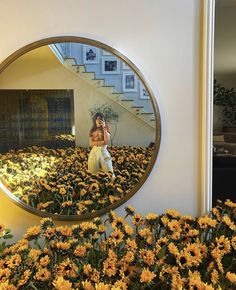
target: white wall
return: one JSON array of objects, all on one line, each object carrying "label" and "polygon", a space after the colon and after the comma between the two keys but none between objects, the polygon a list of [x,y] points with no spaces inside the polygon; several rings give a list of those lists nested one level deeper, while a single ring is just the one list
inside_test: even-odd
[{"label": "white wall", "polygon": [[[31,42],[48,37],[62,35],[69,35],[84,36],[98,40],[113,47],[131,59],[145,76],[158,100],[162,121],[162,135],[160,151],[154,168],[147,181],[137,193],[124,205],[116,211],[122,214],[125,205],[132,204],[140,213],[155,212],[161,213],[167,208],[174,208],[186,214],[198,215],[200,200],[199,184],[200,178],[199,172],[200,164],[200,131],[200,110],[199,106],[200,98],[199,62],[200,40],[200,0],[121,0],[117,1],[105,0],[53,0],[49,1],[45,0],[38,1],[34,0],[10,0],[0,2],[0,33],[1,37],[0,56],[0,61],[2,61],[13,52]],[[5,224],[12,229],[16,239],[29,226],[39,222],[39,218],[25,212],[7,199],[4,194],[0,194],[0,222]]]}]

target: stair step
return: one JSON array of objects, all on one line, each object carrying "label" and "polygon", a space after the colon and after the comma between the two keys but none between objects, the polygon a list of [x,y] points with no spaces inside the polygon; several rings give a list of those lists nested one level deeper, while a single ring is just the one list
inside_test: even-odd
[{"label": "stair step", "polygon": [[136,108],[134,109],[139,108],[140,108],[140,109],[144,107],[142,106],[133,106],[130,108]]}]

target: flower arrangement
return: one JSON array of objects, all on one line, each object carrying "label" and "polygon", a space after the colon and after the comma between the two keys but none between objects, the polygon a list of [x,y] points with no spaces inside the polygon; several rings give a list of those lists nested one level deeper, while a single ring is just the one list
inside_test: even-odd
[{"label": "flower arrangement", "polygon": [[112,146],[108,148],[112,156],[114,172],[116,177],[113,181],[110,173],[100,172],[96,174],[92,174],[87,170],[88,148],[49,149],[45,147],[39,147],[33,146],[25,149],[21,149],[17,151],[12,150],[4,154],[0,155],[0,179],[11,192],[25,203],[41,211],[53,214],[66,215],[78,215],[95,212],[108,206],[119,200],[129,192],[139,181],[145,172],[150,161],[154,148],[127,146],[118,147]]},{"label": "flower arrangement", "polygon": [[34,226],[28,229],[21,240],[16,243],[5,248],[0,257],[0,290],[27,289],[49,289],[68,290],[72,289],[97,290],[156,289],[207,289],[235,289],[236,283],[236,203],[227,200],[223,205],[220,201],[210,214],[196,218],[184,215],[174,210],[166,210],[165,214],[150,213],[145,216],[135,212],[131,206],[127,207],[125,217],[117,216],[113,210],[104,221],[99,218],[81,223],[72,227],[64,226],[55,227],[51,219],[47,218],[43,219],[40,226]]}]

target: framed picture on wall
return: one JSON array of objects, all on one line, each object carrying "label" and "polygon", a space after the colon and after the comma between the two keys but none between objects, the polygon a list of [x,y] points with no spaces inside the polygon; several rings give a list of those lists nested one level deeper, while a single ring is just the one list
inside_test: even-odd
[{"label": "framed picture on wall", "polygon": [[116,57],[112,57],[106,56],[108,57],[102,57],[101,68],[102,75],[103,74],[119,74],[120,72],[120,62]]},{"label": "framed picture on wall", "polygon": [[143,84],[140,82],[139,83],[140,97],[140,99],[149,99],[149,96],[147,91]]},{"label": "framed picture on wall", "polygon": [[96,47],[88,45],[83,45],[83,63],[86,64],[98,64],[99,62],[99,49]]},{"label": "framed picture on wall", "polygon": [[123,92],[137,92],[137,76],[131,71],[129,72],[123,72],[123,80],[122,84]]}]

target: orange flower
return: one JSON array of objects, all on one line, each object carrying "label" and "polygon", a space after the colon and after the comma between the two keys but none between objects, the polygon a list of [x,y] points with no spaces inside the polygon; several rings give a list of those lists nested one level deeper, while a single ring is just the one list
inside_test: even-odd
[{"label": "orange flower", "polygon": [[22,260],[20,255],[18,254],[16,254],[12,256],[6,263],[7,264],[9,268],[14,269],[16,267],[20,265]]},{"label": "orange flower", "polygon": [[30,240],[34,239],[40,235],[40,226],[32,226],[34,227],[30,227],[26,232],[24,235],[24,238]]},{"label": "orange flower", "polygon": [[148,283],[152,282],[152,281],[156,276],[157,275],[146,268],[144,268],[141,273],[140,278],[140,282],[143,283]]},{"label": "orange flower", "polygon": [[71,283],[63,278],[63,277],[60,276],[56,278],[53,282],[53,286],[54,286],[56,290],[70,290],[74,289],[72,287],[72,283]]},{"label": "orange flower", "polygon": [[41,268],[43,269],[38,270],[34,276],[35,279],[40,281],[44,281],[42,282],[49,280],[50,276],[50,272],[45,268]]},{"label": "orange flower", "polygon": [[74,253],[77,257],[81,257],[85,256],[86,252],[86,247],[84,246],[77,246],[74,252]]},{"label": "orange flower", "polygon": [[23,274],[21,276],[18,282],[17,287],[19,287],[25,285],[29,279],[30,275],[31,277],[31,272],[28,268],[28,270],[25,270]]}]

